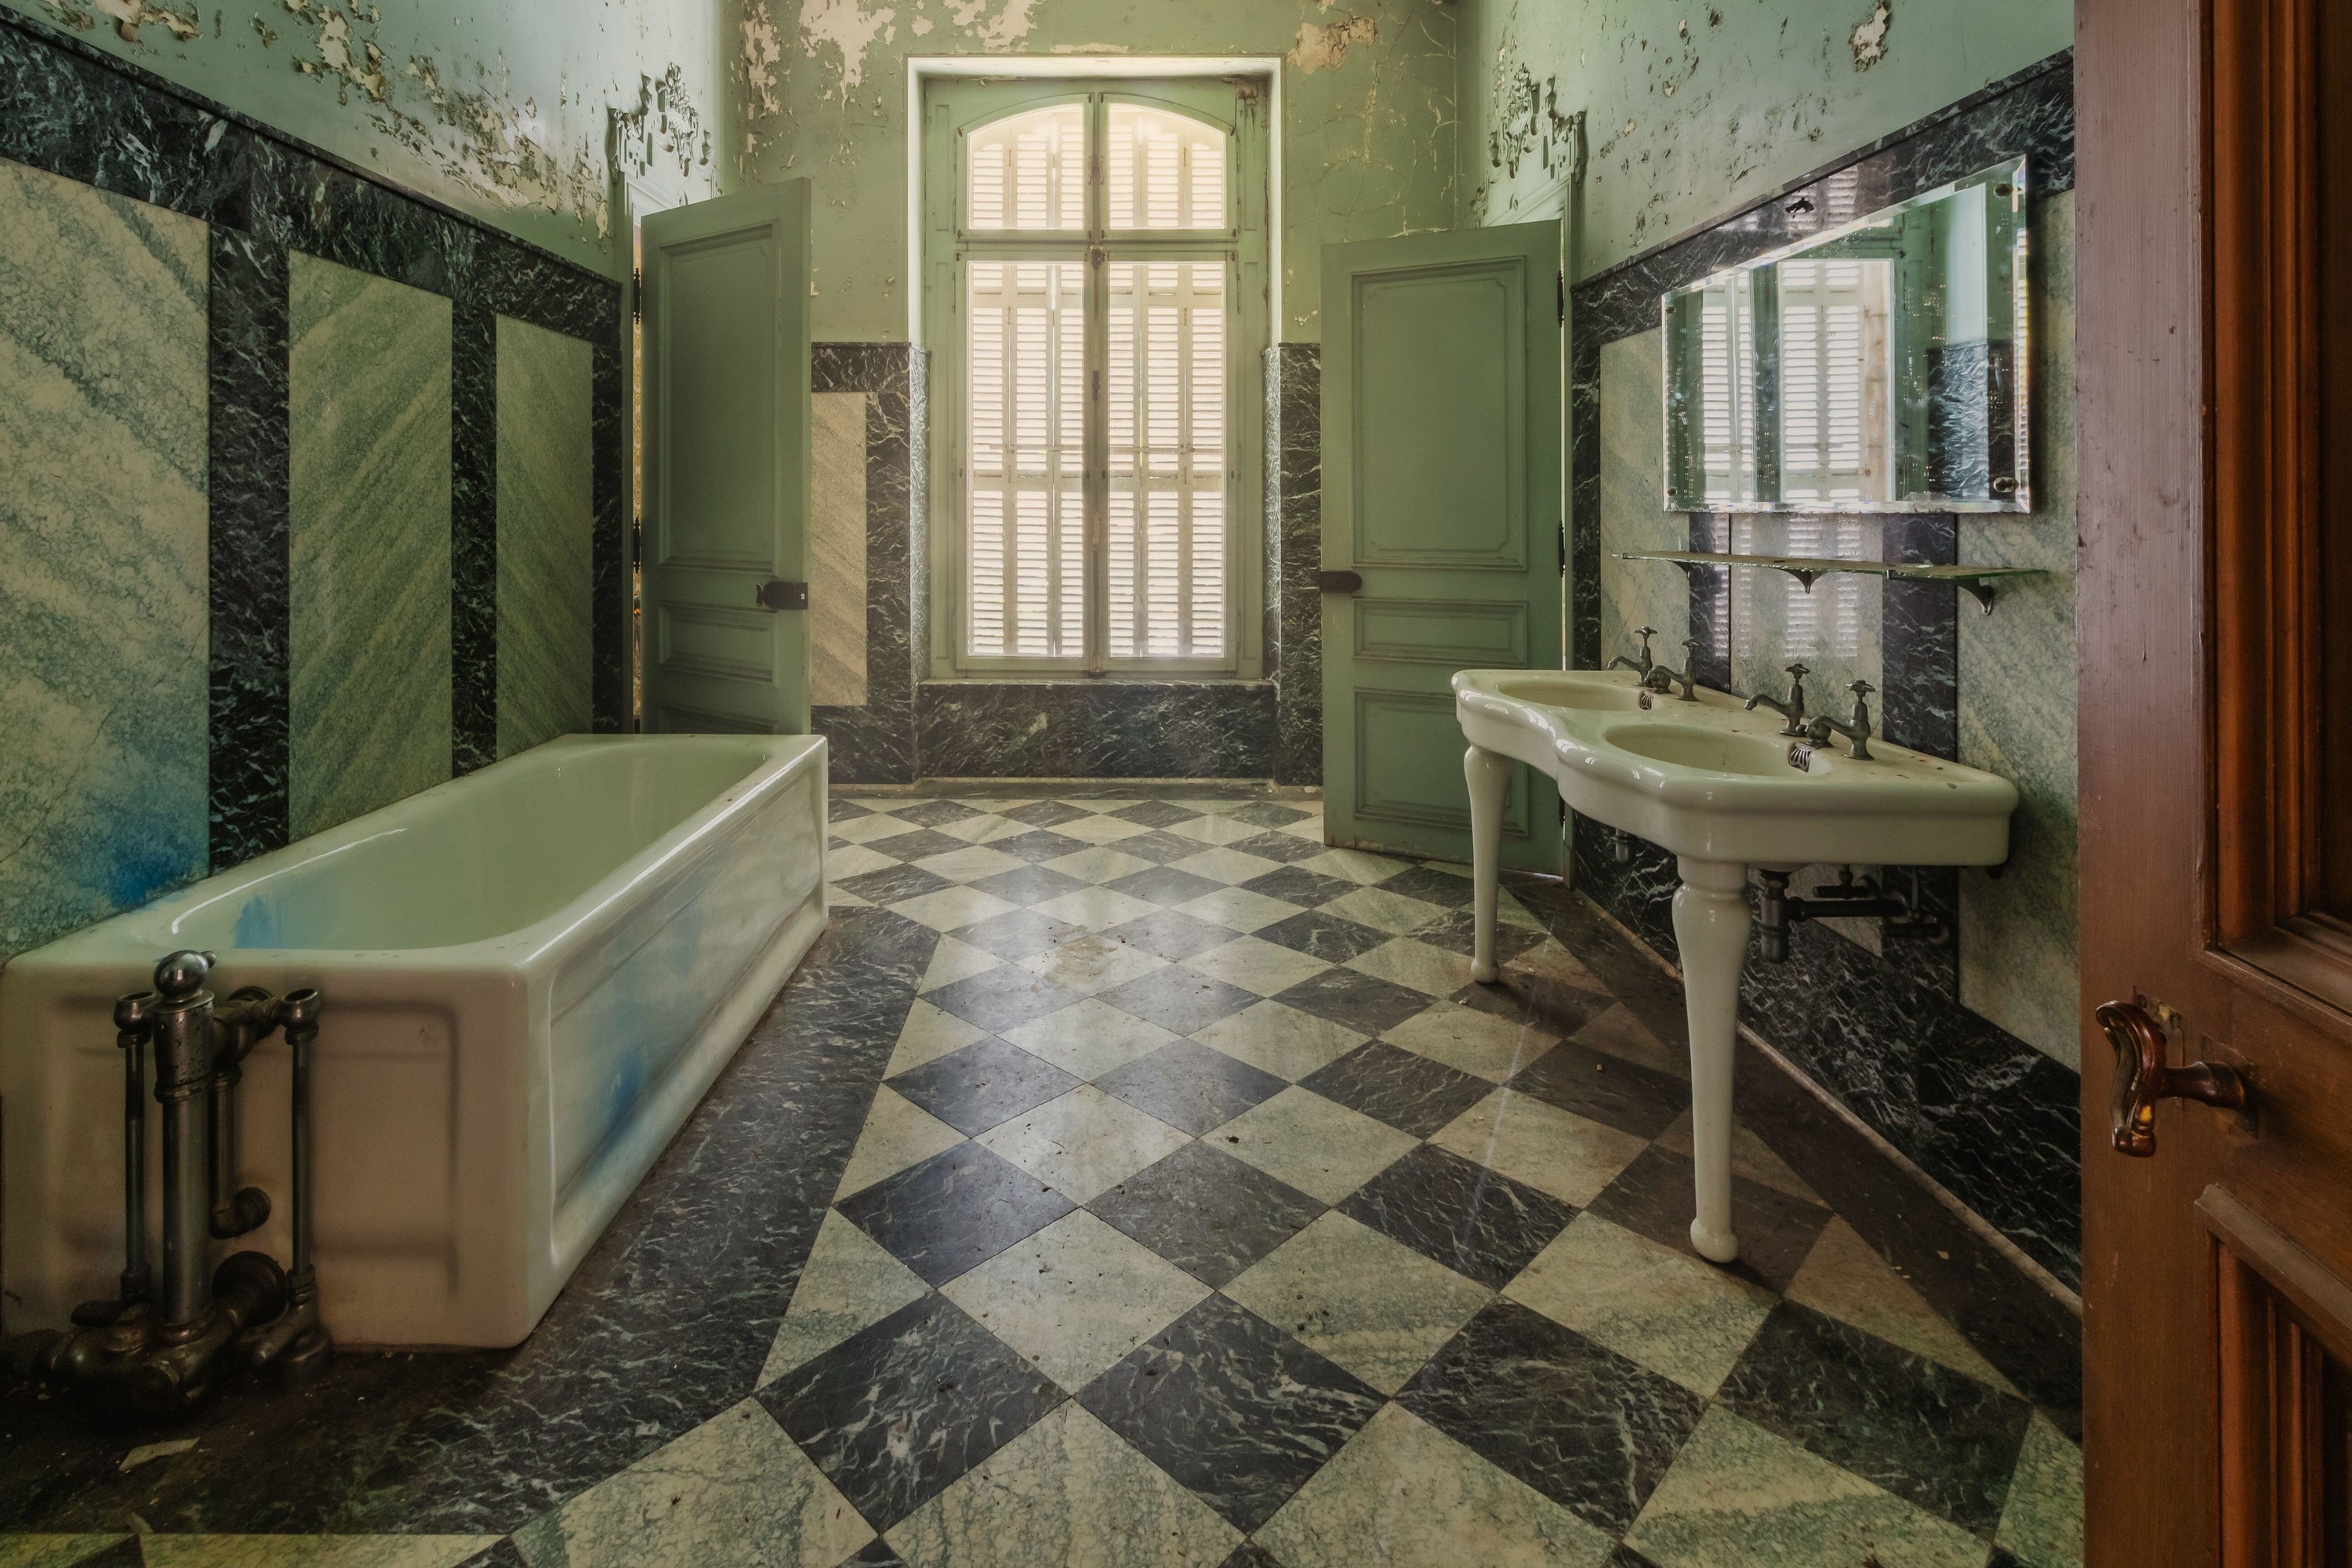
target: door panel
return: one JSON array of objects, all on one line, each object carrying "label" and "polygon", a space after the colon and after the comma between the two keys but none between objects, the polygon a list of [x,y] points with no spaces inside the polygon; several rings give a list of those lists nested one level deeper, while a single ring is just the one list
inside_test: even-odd
[{"label": "door panel", "polygon": [[[1531,224],[1326,247],[1323,377],[1323,569],[1358,574],[1360,588],[1324,595],[1326,825],[1332,842],[1465,861],[1469,855],[1467,799],[1449,679],[1465,668],[1559,668],[1562,662],[1562,324],[1559,319],[1559,225]],[[1506,865],[1557,872],[1561,858],[1556,790],[1530,773],[1513,782],[1504,832]]]},{"label": "door panel", "polygon": [[[809,182],[802,179],[649,216],[644,222],[645,485],[645,729],[804,733],[809,726],[809,631],[804,593],[796,607],[769,608],[761,591],[775,583],[805,584],[810,472]],[[766,595],[772,603],[793,605],[789,591]]]}]

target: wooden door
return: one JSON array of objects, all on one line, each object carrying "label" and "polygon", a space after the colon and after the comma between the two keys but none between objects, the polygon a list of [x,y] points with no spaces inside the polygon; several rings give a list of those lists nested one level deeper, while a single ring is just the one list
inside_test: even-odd
[{"label": "wooden door", "polygon": [[[1330,842],[1468,860],[1468,796],[1449,679],[1462,668],[1561,668],[1564,513],[1561,372],[1564,321],[1560,225],[1544,222],[1326,247],[1324,269],[1322,548],[1326,830]],[[1520,767],[1507,796],[1501,858],[1506,866],[1552,872],[1560,870],[1560,819],[1552,782]]]},{"label": "wooden door", "polygon": [[[2346,10],[2339,0],[2084,0],[2078,9],[2078,371],[2083,547],[2080,591],[2086,1540],[2093,1564],[2336,1564],[2352,1555],[2346,1371],[2352,1360],[2352,338]],[[2229,1068],[2245,1087],[2244,1111],[2158,1098],[2115,1121],[2113,1062],[2144,1045],[2160,1069],[2137,1082],[2226,1100]]]},{"label": "wooden door", "polygon": [[806,549],[811,467],[810,183],[802,178],[647,216],[643,226],[644,477],[643,622],[644,728],[648,731],[806,733],[810,720]]}]

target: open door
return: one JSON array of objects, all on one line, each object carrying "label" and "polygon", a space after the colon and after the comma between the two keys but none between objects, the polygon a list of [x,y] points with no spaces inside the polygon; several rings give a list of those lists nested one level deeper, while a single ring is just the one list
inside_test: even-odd
[{"label": "open door", "polygon": [[811,469],[810,182],[800,179],[647,216],[643,226],[642,304],[644,367],[643,726],[648,731],[806,732],[810,721],[806,548]]},{"label": "open door", "polygon": [[2086,1553],[2093,1565],[2311,1565],[2352,1562],[2352,83],[2341,0],[2084,0],[2077,12],[2081,718]]},{"label": "open door", "polygon": [[[1455,720],[1449,678],[1463,668],[1561,668],[1564,531],[1561,225],[1539,223],[1326,247],[1324,268],[1322,551],[1326,827],[1331,842],[1467,862],[1470,856],[1463,737]],[[1507,797],[1501,854],[1507,867],[1559,872],[1561,818],[1551,783],[1521,767]]]}]

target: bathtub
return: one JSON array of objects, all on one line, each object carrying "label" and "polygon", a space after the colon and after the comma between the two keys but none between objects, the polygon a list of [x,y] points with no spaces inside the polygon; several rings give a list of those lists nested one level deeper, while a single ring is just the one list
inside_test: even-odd
[{"label": "bathtub", "polygon": [[[216,952],[211,989],[320,987],[325,1002],[315,1066],[316,1265],[327,1326],[344,1343],[505,1347],[524,1338],[743,1039],[825,923],[826,754],[821,736],[576,736],[558,739],[13,959],[0,973],[0,1271],[8,1331],[64,1326],[76,1301],[113,1294],[121,1259],[121,1063],[110,1015],[116,994],[148,988],[156,958],[183,947]],[[289,1255],[289,1050],[274,1037],[247,1058],[241,1094],[241,1179],[271,1194],[275,1213],[262,1231],[220,1247]],[[160,1119],[150,1105],[150,1226],[160,1216]]]}]

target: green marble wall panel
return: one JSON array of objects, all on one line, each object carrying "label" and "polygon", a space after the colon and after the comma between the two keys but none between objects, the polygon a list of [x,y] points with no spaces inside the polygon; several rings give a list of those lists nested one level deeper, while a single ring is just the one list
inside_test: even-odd
[{"label": "green marble wall panel", "polygon": [[2045,196],[2035,205],[2032,237],[2033,511],[2030,516],[1962,520],[1958,549],[1964,563],[2041,566],[2050,575],[2003,590],[1995,615],[1983,617],[1965,602],[1959,620],[1958,739],[1962,761],[2012,779],[2022,797],[2012,823],[2011,860],[2002,878],[1964,872],[1961,886],[1961,994],[1965,1005],[2066,1064],[2078,1065],[2075,554],[2076,442],[2072,390],[2074,300],[2074,194]]},{"label": "green marble wall panel", "polygon": [[0,958],[156,896],[203,874],[207,848],[206,485],[208,426],[207,231],[202,223],[2,160],[0,163]]},{"label": "green marble wall panel", "polygon": [[1653,645],[1655,656],[1683,668],[1681,642],[1689,633],[1689,592],[1683,571],[1667,563],[1619,561],[1619,551],[1686,550],[1690,542],[1687,515],[1663,510],[1662,367],[1660,332],[1654,330],[1605,344],[1601,351],[1601,648],[1604,660],[1636,646],[1628,628],[1648,626],[1659,629]]},{"label": "green marble wall panel", "polygon": [[813,456],[810,568],[812,631],[811,700],[818,705],[863,706],[867,700],[867,589],[866,440],[867,393],[817,393],[812,397]]},{"label": "green marble wall panel", "polygon": [[295,837],[315,833],[446,780],[451,774],[451,304],[447,299],[297,253],[290,261],[290,818]]},{"label": "green marble wall panel", "polygon": [[497,322],[498,729],[499,756],[510,755],[551,738],[592,729],[592,611],[593,458],[591,413],[592,344],[501,316]]}]

